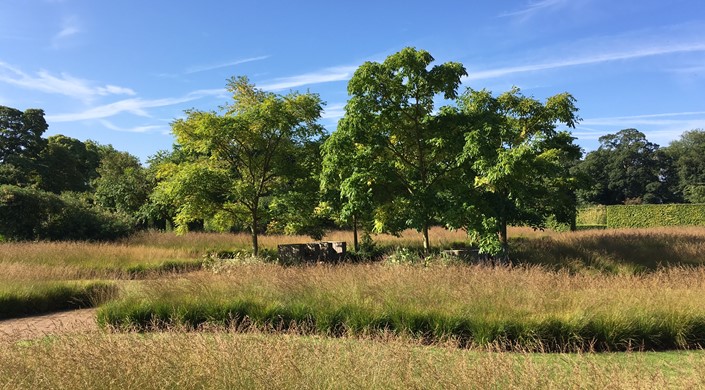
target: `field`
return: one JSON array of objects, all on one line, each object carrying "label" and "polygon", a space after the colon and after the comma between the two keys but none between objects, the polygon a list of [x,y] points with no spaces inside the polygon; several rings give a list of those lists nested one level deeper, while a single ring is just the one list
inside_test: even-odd
[{"label": "field", "polygon": [[[417,233],[375,237],[382,259],[372,262],[286,266],[244,255],[228,260],[207,259],[207,251],[245,251],[250,243],[246,235],[144,233],[115,244],[65,243],[0,243],[0,317],[7,318],[79,307],[96,306],[99,330],[0,341],[0,383],[9,388],[217,388],[221,387],[330,388],[382,387],[387,388],[534,388],[538,387],[691,388],[705,386],[703,346],[705,342],[705,228],[582,231],[573,233],[538,232],[514,227],[510,232],[514,251],[509,265],[470,264],[438,254],[425,257],[418,252],[420,241]],[[431,242],[439,248],[455,247],[465,241],[464,233],[433,229]],[[262,237],[265,254],[274,252],[278,243],[310,241],[305,237]],[[348,232],[335,232],[325,239],[351,241]]]}]

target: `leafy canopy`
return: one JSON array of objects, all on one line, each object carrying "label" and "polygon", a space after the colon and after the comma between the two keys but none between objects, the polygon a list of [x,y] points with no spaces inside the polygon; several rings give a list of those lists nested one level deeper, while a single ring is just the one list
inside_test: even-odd
[{"label": "leafy canopy", "polygon": [[496,253],[507,250],[507,224],[526,225],[538,228],[543,227],[547,217],[553,215],[567,219],[571,218],[570,211],[575,209],[574,189],[576,184],[567,168],[581,157],[580,148],[572,142],[576,139],[567,132],[555,130],[558,124],[573,128],[579,119],[574,97],[567,93],[559,94],[549,98],[543,103],[533,98],[522,95],[517,87],[496,97],[486,90],[479,91],[468,89],[459,99],[459,111],[464,117],[466,132],[463,152],[458,156],[461,162],[468,163],[469,171],[465,172],[465,182],[470,184],[459,198],[457,212],[461,214],[452,219],[454,225],[477,232],[483,251]]},{"label": "leafy canopy", "polygon": [[[396,195],[384,202],[376,201],[374,214],[375,230],[395,232],[405,228],[414,228],[423,233],[425,249],[429,247],[428,228],[438,217],[440,200],[439,196],[449,175],[456,167],[456,147],[462,144],[462,135],[453,128],[442,127],[434,112],[435,100],[440,97],[451,100],[456,98],[461,77],[467,74],[462,64],[450,62],[430,67],[434,59],[427,51],[406,48],[388,57],[383,63],[366,62],[356,70],[348,85],[348,91],[351,97],[346,107],[343,131],[348,132],[354,146],[353,153],[366,159],[364,171],[375,174],[366,181],[376,183],[377,189]],[[351,191],[349,187],[362,184],[365,175],[362,170],[346,169],[349,175],[342,184],[350,195],[348,199],[356,201],[365,199],[365,187]],[[351,163],[361,161],[353,156]]]},{"label": "leafy canopy", "polygon": [[176,222],[180,229],[185,229],[189,221],[209,218],[222,227],[240,224],[249,228],[252,234],[254,253],[258,252],[257,236],[263,227],[268,204],[276,195],[281,195],[297,172],[296,150],[322,134],[322,128],[316,122],[321,115],[322,103],[318,95],[292,92],[283,96],[257,89],[245,76],[229,79],[227,90],[232,93],[232,103],[224,107],[225,114],[192,110],[186,112],[187,118],[174,121],[172,129],[185,153],[197,156],[193,161],[167,167],[162,175],[166,179],[161,185],[161,190],[170,196],[178,206]]}]

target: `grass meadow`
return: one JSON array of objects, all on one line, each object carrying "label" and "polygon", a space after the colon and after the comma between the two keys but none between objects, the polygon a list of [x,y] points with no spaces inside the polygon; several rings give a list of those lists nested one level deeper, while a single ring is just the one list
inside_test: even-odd
[{"label": "grass meadow", "polygon": [[[420,234],[408,231],[399,236],[374,236],[382,260],[351,263],[287,266],[245,255],[229,260],[208,259],[208,251],[247,251],[249,235],[196,233],[180,236],[169,233],[146,232],[117,243],[0,243],[0,319],[95,305],[102,330],[88,335],[61,335],[7,343],[0,350],[0,388],[210,388],[217,387],[336,388],[382,387],[543,388],[695,388],[705,386],[703,373],[705,332],[705,228],[675,228],[557,232],[512,228],[510,234],[513,251],[508,265],[469,264],[434,253],[429,258],[420,254]],[[431,230],[431,242],[437,249],[457,247],[468,241],[464,231]],[[305,236],[264,236],[259,241],[266,253],[275,253],[277,244],[311,241]],[[350,232],[331,232],[324,240],[352,242]]]},{"label": "grass meadow", "polygon": [[53,389],[60,388],[83,389],[109,388],[122,389],[161,389],[165,388],[196,389],[244,388],[251,389],[352,389],[367,388],[400,389],[525,389],[529,388],[692,389],[705,387],[705,353],[698,351],[663,352],[655,353],[559,354],[514,353],[461,349],[441,345],[425,346],[402,338],[372,339],[333,339],[321,337],[296,337],[278,334],[211,332],[174,331],[143,334],[103,333],[45,339],[19,343],[0,349],[0,383],[11,389]]}]

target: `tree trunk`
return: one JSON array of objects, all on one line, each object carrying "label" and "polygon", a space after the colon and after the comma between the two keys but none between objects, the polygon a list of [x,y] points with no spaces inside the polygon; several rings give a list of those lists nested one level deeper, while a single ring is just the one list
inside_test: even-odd
[{"label": "tree trunk", "polygon": [[501,248],[502,246],[501,252],[501,256],[506,258],[508,254],[508,247],[507,226],[507,222],[506,218],[502,217],[500,219],[500,234]]},{"label": "tree trunk", "polygon": [[423,235],[423,239],[424,253],[428,254],[430,249],[429,234],[429,230],[428,223],[426,222],[423,227],[422,231]]},{"label": "tree trunk", "polygon": [[253,254],[254,256],[258,256],[259,251],[258,242],[258,217],[257,212],[256,210],[252,212],[252,221],[251,230],[252,242]]},{"label": "tree trunk", "polygon": [[355,253],[359,252],[359,248],[357,219],[355,214],[353,214],[353,245]]}]

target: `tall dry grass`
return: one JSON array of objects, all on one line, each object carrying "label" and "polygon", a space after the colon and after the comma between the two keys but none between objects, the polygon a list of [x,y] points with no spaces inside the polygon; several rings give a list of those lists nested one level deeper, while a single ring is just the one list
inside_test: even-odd
[{"label": "tall dry grass", "polygon": [[271,264],[242,264],[220,269],[218,274],[196,273],[177,280],[144,282],[139,290],[127,291],[122,298],[99,309],[99,321],[110,326],[144,328],[171,326],[197,327],[207,322],[229,325],[245,318],[263,327],[269,326],[285,331],[293,325],[296,331],[334,336],[368,334],[389,330],[399,334],[407,334],[432,342],[455,339],[461,346],[499,343],[508,349],[557,350],[603,350],[691,348],[705,344],[705,270],[674,268],[643,275],[570,274],[566,272],[552,272],[540,267],[439,266],[427,268],[368,264],[335,266],[283,267]]},{"label": "tall dry grass", "polygon": [[705,265],[705,227],[669,227],[665,228],[599,230],[558,233],[538,239],[515,239],[513,243],[512,259],[523,263],[547,265],[556,268],[578,271],[589,270],[604,271],[608,273],[633,273],[653,270],[660,267],[677,266],[698,266]]},{"label": "tall dry grass", "polygon": [[[251,248],[251,236],[246,233],[213,233],[191,232],[181,235],[170,233],[151,231],[137,234],[126,241],[128,245],[151,246],[163,248],[180,249],[198,253],[202,253],[209,250],[247,250]],[[385,246],[407,246],[418,247],[422,246],[421,233],[409,229],[402,232],[397,236],[386,234],[375,234],[371,236],[377,244]],[[448,230],[441,227],[433,227],[428,234],[433,246],[444,247],[459,242],[467,242],[467,233],[462,230]],[[260,247],[264,249],[276,250],[278,244],[297,243],[302,243],[314,241],[310,237],[301,235],[260,235],[258,239]],[[344,241],[352,246],[353,236],[351,231],[337,231],[329,231],[321,240],[328,241]],[[529,229],[519,228],[514,230],[528,233]]]},{"label": "tall dry grass", "polygon": [[290,389],[326,388],[335,389],[383,388],[466,389],[585,388],[638,389],[702,388],[705,384],[705,354],[698,352],[659,354],[566,354],[544,355],[470,351],[438,347],[423,347],[405,340],[332,339],[249,334],[167,332],[147,335],[94,334],[3,346],[0,351],[0,387],[11,389],[91,389],[102,388],[129,389],[160,389],[164,388],[197,389],[207,388]]},{"label": "tall dry grass", "polygon": [[48,280],[67,279],[121,278],[129,276],[144,270],[153,270],[177,268],[181,264],[185,267],[200,265],[200,253],[178,248],[170,248],[142,245],[135,245],[107,243],[71,242],[11,242],[0,244],[0,279]]}]

